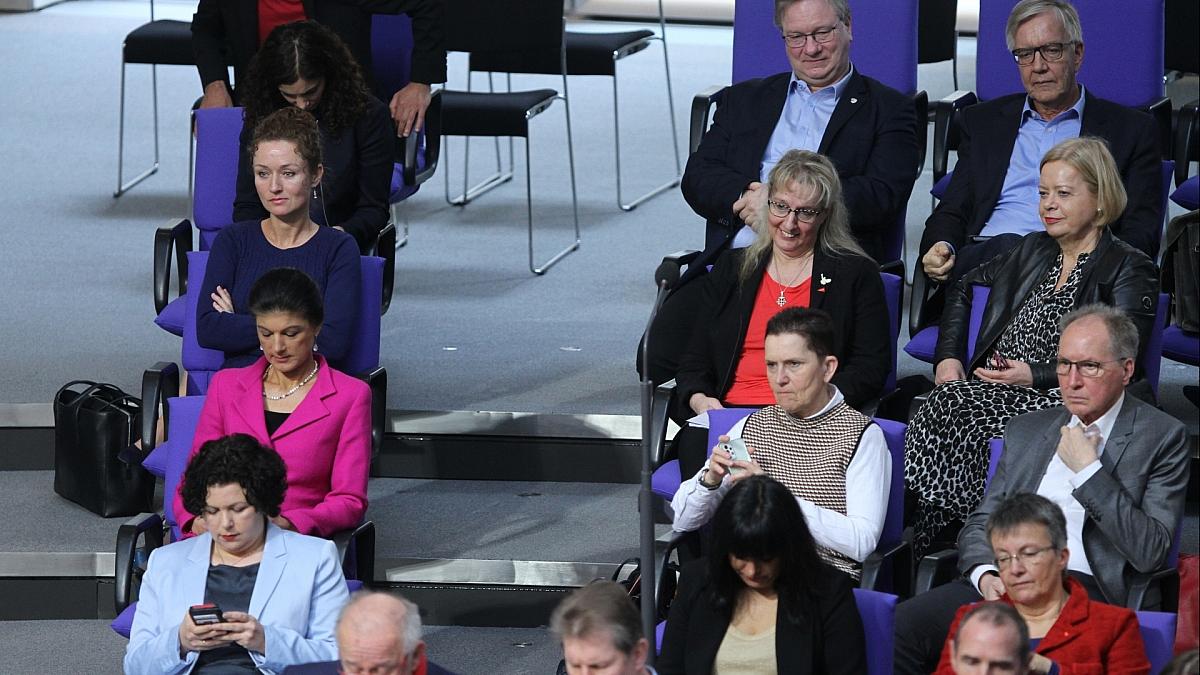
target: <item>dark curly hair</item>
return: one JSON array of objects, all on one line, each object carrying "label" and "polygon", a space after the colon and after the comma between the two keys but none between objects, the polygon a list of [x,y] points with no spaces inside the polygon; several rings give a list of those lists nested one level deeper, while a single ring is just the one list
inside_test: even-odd
[{"label": "dark curly hair", "polygon": [[261,276],[253,285],[250,292],[248,302],[250,313],[257,317],[268,313],[282,312],[302,317],[314,328],[322,326],[324,318],[322,294],[315,281],[304,272],[295,268],[285,267],[272,269]]},{"label": "dark curly hair", "polygon": [[371,94],[359,64],[341,38],[331,30],[313,21],[297,21],[278,26],[268,36],[249,64],[242,99],[245,107],[244,122],[251,129],[264,117],[274,111],[289,105],[278,90],[278,86],[291,84],[300,79],[324,81],[325,88],[317,107],[324,129],[335,135],[352,126],[365,110]]},{"label": "dark curly hair", "polygon": [[737,606],[738,598],[745,586],[729,562],[729,555],[761,562],[778,561],[779,567],[774,590],[789,602],[779,604],[790,612],[802,604],[798,600],[805,595],[817,595],[826,571],[817,551],[815,542],[794,495],[781,483],[765,475],[755,475],[740,481],[725,495],[713,518],[711,548],[708,559],[708,569],[711,586],[710,600],[717,611],[730,618]]},{"label": "dark curly hair", "polygon": [[261,514],[268,517],[278,516],[287,489],[286,468],[282,458],[272,449],[264,446],[251,436],[244,434],[234,434],[206,442],[188,464],[180,488],[185,509],[192,514],[202,514],[205,509],[208,489],[214,486],[237,484],[243,488],[247,502]]},{"label": "dark curly hair", "polygon": [[317,171],[322,162],[322,150],[318,125],[312,115],[305,111],[291,106],[272,112],[255,125],[250,143],[247,149],[251,165],[253,158],[260,144],[271,141],[282,141],[291,142],[295,147],[297,153],[304,161],[311,178],[316,176]]}]

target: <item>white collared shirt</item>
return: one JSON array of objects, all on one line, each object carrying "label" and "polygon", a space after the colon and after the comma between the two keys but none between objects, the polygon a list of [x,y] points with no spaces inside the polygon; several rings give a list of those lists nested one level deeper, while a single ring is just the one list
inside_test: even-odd
[{"label": "white collared shirt", "polygon": [[[846,479],[846,514],[820,507],[803,498],[796,498],[814,539],[819,544],[861,563],[877,547],[885,519],[891,483],[891,456],[882,431],[876,423],[867,427],[847,468]],[[678,532],[695,531],[710,520],[731,485],[729,477],[724,477],[719,487],[710,490],[699,483],[703,467],[697,474],[682,483],[671,502],[674,514],[673,529]],[[836,386],[830,385],[832,395],[830,402],[813,416],[821,415],[845,399]],[[735,424],[727,434],[731,438],[740,438],[747,417]]]},{"label": "white collared shirt", "polygon": [[[1094,428],[1100,439],[1097,448],[1097,459],[1077,472],[1072,471],[1055,452],[1051,458],[1036,493],[1056,503],[1062,510],[1066,519],[1067,531],[1067,548],[1071,553],[1068,564],[1068,569],[1089,575],[1093,574],[1083,545],[1082,532],[1087,512],[1073,496],[1073,490],[1082,485],[1102,468],[1101,457],[1124,402],[1123,392],[1117,402],[1089,426]],[[977,589],[980,577],[985,573],[998,571],[993,565],[980,565],[971,570],[971,581]],[[1082,421],[1073,414],[1067,424],[1068,428],[1082,425]]]}]

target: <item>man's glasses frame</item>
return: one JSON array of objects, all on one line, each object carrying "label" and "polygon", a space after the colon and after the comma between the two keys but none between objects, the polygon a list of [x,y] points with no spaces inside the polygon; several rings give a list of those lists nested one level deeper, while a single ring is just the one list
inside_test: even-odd
[{"label": "man's glasses frame", "polygon": [[796,48],[803,47],[806,43],[808,38],[812,38],[816,44],[825,44],[829,42],[833,39],[835,31],[841,26],[841,22],[839,21],[830,27],[819,29],[809,33],[782,33],[781,37],[789,47]]},{"label": "man's glasses frame", "polygon": [[1030,65],[1034,62],[1036,54],[1041,54],[1043,60],[1049,63],[1061,61],[1066,54],[1069,47],[1074,44],[1074,40],[1064,42],[1053,42],[1034,47],[1013,49],[1011,53],[1018,64],[1024,66]]},{"label": "man's glasses frame", "polygon": [[1058,358],[1055,363],[1055,369],[1057,374],[1061,376],[1065,376],[1069,374],[1072,367],[1076,368],[1081,376],[1088,378],[1097,378],[1105,373],[1104,364],[1125,362],[1126,358],[1115,359],[1103,361],[1085,360],[1077,361],[1073,361],[1063,358]]}]

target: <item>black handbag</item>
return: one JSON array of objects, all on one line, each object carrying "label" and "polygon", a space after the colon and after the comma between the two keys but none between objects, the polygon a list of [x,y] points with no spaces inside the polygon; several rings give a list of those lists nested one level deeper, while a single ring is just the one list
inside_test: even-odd
[{"label": "black handbag", "polygon": [[127,464],[117,457],[134,440],[139,419],[140,400],[113,385],[80,380],[67,383],[56,393],[53,405],[55,421],[55,471],[54,488],[56,493],[103,517],[128,516],[150,511],[155,482],[154,477],[138,464]]},{"label": "black handbag", "polygon": [[1200,331],[1200,212],[1192,211],[1172,219],[1168,224],[1161,270],[1161,288],[1172,295],[1174,310],[1173,323],[1186,332],[1194,334]]}]

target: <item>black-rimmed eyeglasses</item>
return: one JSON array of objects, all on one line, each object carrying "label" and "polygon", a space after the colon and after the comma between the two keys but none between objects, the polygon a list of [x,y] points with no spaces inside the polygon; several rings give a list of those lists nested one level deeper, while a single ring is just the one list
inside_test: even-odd
[{"label": "black-rimmed eyeglasses", "polygon": [[834,26],[817,30],[809,33],[783,33],[782,37],[788,46],[796,48],[803,47],[806,43],[808,38],[812,38],[817,44],[825,44],[832,40],[833,36],[839,25],[835,24]]},{"label": "black-rimmed eyeglasses", "polygon": [[1080,361],[1071,361],[1060,357],[1056,362],[1056,373],[1061,376],[1065,376],[1069,374],[1072,367],[1076,368],[1081,376],[1089,378],[1093,378],[1100,377],[1104,372],[1104,364],[1111,363],[1119,363],[1126,359],[1118,359],[1103,361],[1086,360]]},{"label": "black-rimmed eyeglasses", "polygon": [[767,201],[770,213],[776,217],[786,219],[789,214],[795,214],[796,219],[801,222],[808,223],[813,223],[820,217],[823,212],[822,210],[802,207],[793,208],[786,204],[769,198]]},{"label": "black-rimmed eyeglasses", "polygon": [[1046,62],[1056,62],[1061,60],[1069,47],[1074,43],[1071,41],[1049,43],[1035,47],[1014,49],[1011,53],[1019,65],[1029,65],[1033,63],[1036,55],[1040,53]]}]

